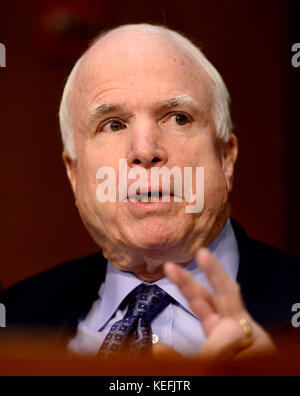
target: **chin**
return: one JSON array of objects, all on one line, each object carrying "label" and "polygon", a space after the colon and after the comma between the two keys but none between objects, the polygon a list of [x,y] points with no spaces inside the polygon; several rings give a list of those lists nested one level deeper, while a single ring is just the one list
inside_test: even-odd
[{"label": "chin", "polygon": [[170,235],[155,234],[153,235],[143,235],[142,238],[138,238],[136,234],[135,238],[132,240],[134,247],[135,245],[138,249],[149,250],[162,250],[166,249],[171,248],[177,244],[179,242],[177,236],[175,240],[175,238],[170,238]]},{"label": "chin", "polygon": [[172,248],[178,244],[184,238],[186,229],[183,224],[178,230],[178,224],[172,222],[159,219],[149,219],[142,221],[137,224],[129,224],[124,228],[120,227],[121,233],[126,244],[136,247],[137,249],[150,250],[162,250]]}]

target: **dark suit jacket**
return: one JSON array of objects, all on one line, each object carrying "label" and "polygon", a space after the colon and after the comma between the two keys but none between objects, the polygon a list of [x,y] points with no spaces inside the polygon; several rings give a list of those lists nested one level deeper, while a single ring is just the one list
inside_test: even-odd
[{"label": "dark suit jacket", "polygon": [[[5,304],[7,313],[7,329],[16,325],[22,327],[32,326],[54,328],[63,334],[65,330],[75,332],[79,319],[85,316],[98,296],[98,290],[105,279],[106,267],[106,259],[99,253],[61,265],[53,269],[22,282],[0,294],[0,302]],[[292,328],[291,321],[293,314],[291,308],[296,303],[300,303],[300,261],[272,247],[249,238],[238,224],[232,221],[240,252],[240,264],[238,279],[246,306],[253,317],[270,332],[279,331]]]}]

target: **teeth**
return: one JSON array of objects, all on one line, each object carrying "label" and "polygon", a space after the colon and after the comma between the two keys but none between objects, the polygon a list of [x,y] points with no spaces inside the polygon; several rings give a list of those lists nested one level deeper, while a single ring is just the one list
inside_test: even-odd
[{"label": "teeth", "polygon": [[154,193],[153,196],[146,194],[141,194],[136,196],[136,201],[143,203],[159,202],[159,193]]},{"label": "teeth", "polygon": [[151,196],[144,196],[140,197],[139,201],[143,203],[148,203],[152,202],[152,200]]}]

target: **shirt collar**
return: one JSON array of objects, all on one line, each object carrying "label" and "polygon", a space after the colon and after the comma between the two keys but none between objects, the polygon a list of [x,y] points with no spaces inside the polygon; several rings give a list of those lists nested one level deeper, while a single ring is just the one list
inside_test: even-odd
[{"label": "shirt collar", "polygon": [[[108,261],[108,264],[105,283],[101,287],[99,291],[99,295],[101,302],[99,313],[99,327],[103,327],[109,321],[119,308],[124,299],[137,287],[143,282],[131,273],[121,271],[117,269]],[[239,252],[236,238],[230,220],[228,220],[222,231],[211,243],[208,247],[211,252],[218,258],[229,275],[234,280],[236,280],[239,266]],[[186,299],[179,291],[180,290],[165,277],[153,283],[160,287],[172,297],[180,305],[186,310],[193,314]],[[196,280],[211,292],[211,288],[202,270],[201,271],[194,260],[185,267]]]}]

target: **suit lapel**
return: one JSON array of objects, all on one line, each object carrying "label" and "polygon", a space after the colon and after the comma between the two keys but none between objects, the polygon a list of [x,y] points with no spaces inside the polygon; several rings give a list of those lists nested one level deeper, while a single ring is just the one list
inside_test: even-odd
[{"label": "suit lapel", "polygon": [[276,258],[272,257],[269,253],[267,246],[248,237],[244,230],[232,219],[232,223],[239,247],[240,257],[240,265],[237,280],[241,287],[242,296],[247,309],[254,319],[264,327],[271,332],[279,332],[290,326],[290,318],[289,307],[291,306],[287,296],[279,286],[280,273],[278,273]]},{"label": "suit lapel", "polygon": [[97,254],[97,258],[96,262],[88,266],[84,278],[78,284],[75,290],[72,294],[74,297],[69,302],[69,309],[60,330],[61,337],[68,335],[72,336],[76,333],[79,322],[85,318],[89,312],[93,304],[99,297],[99,289],[105,280],[107,267],[107,260],[101,255]]}]

